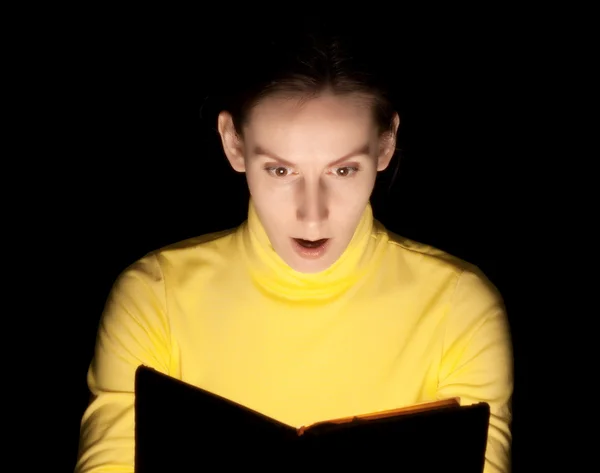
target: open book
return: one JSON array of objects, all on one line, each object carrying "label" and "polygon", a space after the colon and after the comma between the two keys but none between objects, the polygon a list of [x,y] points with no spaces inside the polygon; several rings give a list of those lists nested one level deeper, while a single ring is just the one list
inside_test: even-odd
[{"label": "open book", "polygon": [[407,472],[442,472],[481,473],[483,469],[489,417],[489,405],[484,403],[460,407],[458,399],[443,400],[372,413],[359,413],[355,416],[325,420],[299,428],[290,426],[239,404],[141,365],[136,371],[135,408],[136,473],[230,470],[234,468],[258,468],[264,471],[300,470],[335,471],[350,467],[378,471],[386,469]]}]

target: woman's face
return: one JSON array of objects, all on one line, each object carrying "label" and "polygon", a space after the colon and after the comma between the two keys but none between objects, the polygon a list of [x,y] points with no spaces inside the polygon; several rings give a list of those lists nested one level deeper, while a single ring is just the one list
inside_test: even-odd
[{"label": "woman's face", "polygon": [[[372,115],[371,106],[367,98],[355,95],[336,96],[328,94],[304,101],[274,96],[263,100],[251,111],[241,137],[236,136],[229,114],[223,112],[219,118],[219,127],[226,155],[235,170],[246,173],[249,188],[257,213],[276,252],[294,270],[305,273],[320,272],[332,265],[342,254],[348,245],[372,193],[377,172],[387,167],[395,149],[395,133],[381,136]],[[310,249],[301,240],[312,240],[318,247]]]}]

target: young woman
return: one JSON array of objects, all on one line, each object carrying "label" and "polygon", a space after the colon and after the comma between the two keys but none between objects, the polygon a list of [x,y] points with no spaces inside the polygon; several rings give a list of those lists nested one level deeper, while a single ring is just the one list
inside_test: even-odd
[{"label": "young woman", "polygon": [[399,407],[443,398],[460,397],[462,405],[485,401],[492,407],[485,472],[507,472],[509,467],[512,378],[513,361],[507,319],[500,295],[476,267],[434,248],[395,235],[374,219],[369,201],[378,171],[386,170],[395,151],[399,118],[385,90],[356,54],[344,50],[341,43],[311,36],[308,42],[289,44],[259,67],[253,79],[243,70],[244,89],[232,92],[217,121],[225,155],[234,170],[246,175],[251,197],[247,220],[235,229],[198,237],[152,252],[125,270],[114,284],[101,319],[95,352],[87,380],[93,399],[83,417],[77,472],[134,471],[134,372],[139,365],[145,365],[235,401],[291,425],[299,426],[326,419]]}]

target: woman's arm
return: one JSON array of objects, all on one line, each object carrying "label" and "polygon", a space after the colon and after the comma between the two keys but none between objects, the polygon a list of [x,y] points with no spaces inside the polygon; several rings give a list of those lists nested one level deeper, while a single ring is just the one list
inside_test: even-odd
[{"label": "woman's arm", "polygon": [[511,401],[513,389],[513,357],[510,331],[502,298],[494,287],[480,271],[474,270],[463,271],[457,284],[456,290],[449,314],[444,346],[444,353],[438,387],[438,397],[445,398],[459,396],[462,404],[472,404],[478,402],[488,402],[491,412],[484,473],[500,472],[505,473],[510,471],[511,423]]},{"label": "woman's arm", "polygon": [[170,330],[167,318],[164,282],[156,256],[146,256],[124,271],[116,281],[107,300],[99,326],[94,356],[88,371],[88,384],[93,399],[84,414],[81,426],[79,454],[75,473],[116,472],[134,472],[134,390],[135,370],[141,364],[149,366],[167,374],[171,372]]}]

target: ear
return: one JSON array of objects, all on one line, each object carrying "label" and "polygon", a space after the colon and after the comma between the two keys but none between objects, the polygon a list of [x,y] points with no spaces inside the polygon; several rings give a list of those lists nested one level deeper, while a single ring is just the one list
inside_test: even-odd
[{"label": "ear", "polygon": [[400,122],[399,116],[396,112],[394,116],[391,130],[383,134],[380,139],[380,152],[378,158],[377,171],[384,171],[388,166],[396,150],[397,134]]},{"label": "ear", "polygon": [[220,135],[224,152],[230,164],[235,171],[240,172],[245,172],[245,164],[243,148],[243,143],[235,129],[231,115],[229,112],[223,111],[218,115],[218,131]]}]

